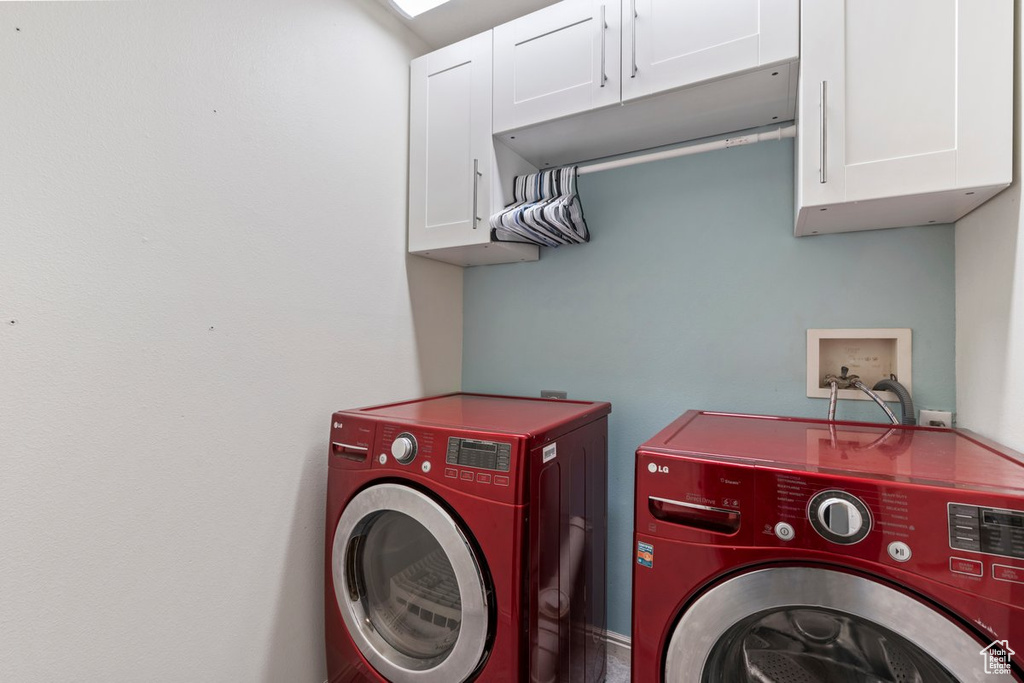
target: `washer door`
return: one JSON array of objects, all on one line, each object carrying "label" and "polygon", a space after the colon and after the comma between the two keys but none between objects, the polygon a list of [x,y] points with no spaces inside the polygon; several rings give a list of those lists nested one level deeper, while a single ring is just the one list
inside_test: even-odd
[{"label": "washer door", "polygon": [[980,644],[971,635],[940,612],[896,590],[858,576],[824,569],[794,567],[764,569],[739,576],[710,589],[686,610],[672,633],[666,657],[665,680],[669,682],[736,683],[869,683],[896,681],[903,683],[951,683],[1011,681],[1012,677],[985,674]]},{"label": "washer door", "polygon": [[337,603],[351,637],[369,663],[383,676],[392,682],[453,683],[465,680],[478,666],[487,646],[488,598],[479,561],[455,520],[433,500],[412,488],[395,484],[379,484],[361,491],[344,509],[335,534],[332,552],[332,569]]}]

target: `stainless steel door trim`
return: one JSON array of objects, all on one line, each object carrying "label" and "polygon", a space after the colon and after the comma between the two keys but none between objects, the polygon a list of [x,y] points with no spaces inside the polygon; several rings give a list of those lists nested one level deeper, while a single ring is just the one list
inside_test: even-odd
[{"label": "stainless steel door trim", "polygon": [[[362,654],[376,671],[394,683],[452,683],[465,680],[477,667],[486,649],[488,612],[487,594],[480,565],[472,548],[455,520],[442,508],[427,496],[411,488],[397,484],[385,483],[372,486],[360,492],[345,506],[335,533],[332,548],[332,573],[337,603],[350,635]],[[458,582],[462,611],[462,620],[457,640],[448,655],[432,666],[424,667],[424,661],[407,656],[394,648],[373,628],[361,598],[353,600],[349,594],[346,552],[352,537],[360,534],[363,526],[377,514],[389,511],[400,512],[416,520],[432,534],[446,554]]]},{"label": "stainless steel door trim", "polygon": [[730,579],[705,593],[687,609],[673,631],[667,650],[665,680],[699,680],[715,645],[734,624],[756,613],[777,609],[804,606],[831,609],[878,624],[902,636],[933,658],[962,682],[1013,681],[1011,676],[985,674],[979,651],[984,646],[949,618],[921,602],[883,584],[855,575],[824,569],[804,567],[786,567],[758,570]]}]

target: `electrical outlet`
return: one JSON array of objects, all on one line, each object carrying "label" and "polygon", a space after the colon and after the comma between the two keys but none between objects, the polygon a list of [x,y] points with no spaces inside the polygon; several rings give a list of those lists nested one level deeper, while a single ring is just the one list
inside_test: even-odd
[{"label": "electrical outlet", "polygon": [[919,426],[942,427],[951,428],[953,425],[953,412],[921,409],[918,422]]}]

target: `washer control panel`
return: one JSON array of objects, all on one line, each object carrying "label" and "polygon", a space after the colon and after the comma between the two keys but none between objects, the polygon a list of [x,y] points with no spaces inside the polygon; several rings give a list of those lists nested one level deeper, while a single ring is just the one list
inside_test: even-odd
[{"label": "washer control panel", "polygon": [[857,497],[843,491],[834,489],[819,492],[812,497],[808,504],[807,514],[812,527],[825,539],[834,543],[845,545],[852,545],[864,539],[870,531],[872,525],[871,514],[866,504]]},{"label": "washer control panel", "polygon": [[948,503],[948,519],[949,543],[951,549],[968,551],[1019,559],[1024,559],[1024,511],[1001,509],[954,503]]}]

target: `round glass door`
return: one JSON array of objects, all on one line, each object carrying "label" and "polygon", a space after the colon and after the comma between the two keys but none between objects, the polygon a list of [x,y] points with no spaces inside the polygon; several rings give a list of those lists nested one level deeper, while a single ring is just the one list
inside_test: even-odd
[{"label": "round glass door", "polygon": [[370,664],[380,673],[394,683],[415,681],[451,683],[464,680],[475,670],[485,650],[487,633],[487,596],[478,562],[468,541],[452,517],[426,495],[407,487],[394,484],[379,484],[357,494],[344,510],[334,537],[332,562],[336,599],[350,634]]},{"label": "round glass door", "polygon": [[964,683],[970,681],[1013,680],[1008,676],[986,675],[978,641],[946,616],[906,594],[879,583],[855,575],[823,569],[794,567],[765,569],[738,576],[707,591],[686,610],[673,631],[666,656],[665,675],[666,682],[737,683]]},{"label": "round glass door", "polygon": [[804,683],[838,681],[856,683],[958,683],[946,669],[910,641],[879,625],[837,611],[808,607],[774,609],[749,617],[736,624],[725,633],[710,654],[703,673],[702,683],[725,681],[740,683]]}]

